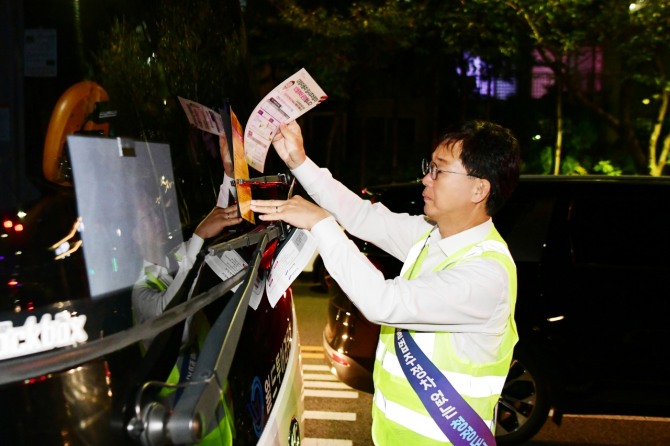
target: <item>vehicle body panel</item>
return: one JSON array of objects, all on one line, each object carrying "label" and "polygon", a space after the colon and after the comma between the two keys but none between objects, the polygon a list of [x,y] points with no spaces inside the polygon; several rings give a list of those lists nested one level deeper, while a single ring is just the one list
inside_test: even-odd
[{"label": "vehicle body panel", "polygon": [[[0,238],[2,286],[0,290],[0,394],[3,401],[12,401],[0,408],[0,430],[8,444],[129,445],[133,444],[166,444],[165,426],[178,426],[184,436],[193,435],[192,445],[205,438],[205,444],[300,444],[303,418],[303,391],[298,332],[292,293],[289,288],[273,307],[260,284],[256,289],[263,293],[255,309],[248,304],[254,283],[262,284],[285,231],[275,225],[242,225],[228,230],[205,246],[179,291],[162,314],[138,324],[131,304],[131,287],[140,270],[142,254],[132,242],[133,228],[140,225],[129,209],[141,215],[146,208],[129,192],[120,192],[116,186],[139,184],[135,176],[141,169],[120,168],[118,178],[111,174],[120,149],[116,139],[92,138],[87,148],[114,154],[89,158],[88,164],[103,170],[74,176],[77,191],[61,186],[27,211],[23,232]],[[187,193],[181,188],[177,194],[163,194],[162,216],[172,215],[157,241],[173,247],[188,238],[198,220],[190,206]],[[213,245],[228,244],[250,266],[225,280],[213,273],[204,260]],[[198,386],[216,389],[190,404],[198,411],[192,420],[173,419]],[[180,176],[158,168],[158,183],[180,185]],[[288,189],[288,184],[264,187],[264,195],[282,196]],[[85,211],[95,200],[111,207]],[[154,145],[138,141],[137,153]],[[170,149],[163,145],[158,152],[170,157]],[[176,370],[183,376],[181,381],[170,378]],[[199,342],[184,344],[185,334]],[[216,203],[216,195],[211,195],[210,208]],[[93,282],[103,276],[102,287]],[[201,411],[213,405],[211,414]],[[157,159],[146,157],[156,166]],[[232,312],[231,321],[223,317]]]}]

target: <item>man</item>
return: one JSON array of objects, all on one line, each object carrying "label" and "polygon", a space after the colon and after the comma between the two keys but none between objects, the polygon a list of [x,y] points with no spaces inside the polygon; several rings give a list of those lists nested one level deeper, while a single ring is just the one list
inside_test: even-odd
[{"label": "man", "polygon": [[[225,228],[239,224],[243,221],[239,214],[236,203],[230,204],[236,197],[235,189],[230,185],[234,175],[233,165],[225,135],[221,135],[219,139],[224,167],[224,175],[217,199],[217,204],[207,216],[200,222],[191,238],[178,248],[175,254],[176,259],[168,259],[168,253],[164,252],[163,245],[166,239],[164,224],[157,214],[155,197],[143,197],[146,203],[142,210],[146,214],[146,218],[138,218],[139,223],[133,235],[142,249],[144,256],[142,271],[132,290],[132,302],[136,323],[142,323],[163,313],[165,309],[182,285],[205,241],[221,233]],[[177,260],[178,268],[174,275],[168,271],[168,262]]]},{"label": "man", "polygon": [[[179,290],[193,265],[197,255],[206,240],[219,234],[224,228],[242,223],[242,218],[238,216],[237,204],[225,207],[214,207],[210,213],[200,222],[191,238],[177,249],[173,261],[177,261],[178,267],[176,275],[169,273],[167,266],[169,256],[158,249],[159,255],[155,255],[151,258],[145,254],[142,269],[140,276],[132,288],[132,301],[136,323],[142,323],[161,314]],[[160,232],[160,226],[162,222],[158,219],[145,218],[144,231],[140,233],[145,237],[152,232]],[[160,247],[160,243],[153,243],[150,247]]]},{"label": "man", "polygon": [[[376,445],[442,445],[451,443],[424,406],[404,374],[394,348],[396,328],[406,329],[422,350],[493,432],[495,425],[495,408],[511,361],[513,347],[518,338],[514,321],[514,307],[516,296],[516,271],[507,247],[492,223],[491,217],[512,193],[518,179],[520,159],[518,143],[509,131],[492,123],[472,122],[444,136],[433,151],[431,160],[423,162],[424,216],[396,215],[382,205],[363,200],[334,179],[327,170],[319,168],[306,156],[299,126],[294,122],[283,126],[274,143],[275,150],[318,205],[298,197],[287,200],[252,201],[252,210],[261,213],[261,220],[282,220],[294,226],[310,230],[317,240],[318,251],[332,277],[368,319],[382,325],[374,372],[375,387],[372,436]],[[388,280],[364,257],[342,231],[339,224],[354,236],[374,244],[405,262],[400,277]]]}]

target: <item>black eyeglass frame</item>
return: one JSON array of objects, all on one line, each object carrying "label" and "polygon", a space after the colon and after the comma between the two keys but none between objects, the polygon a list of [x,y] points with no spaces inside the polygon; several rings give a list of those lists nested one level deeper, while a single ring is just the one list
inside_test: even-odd
[{"label": "black eyeglass frame", "polygon": [[468,173],[460,172],[453,171],[444,169],[439,169],[437,165],[434,162],[424,158],[422,161],[422,172],[424,176],[429,173],[432,180],[437,180],[439,173],[449,173],[466,176],[474,178],[479,178],[475,176]]}]

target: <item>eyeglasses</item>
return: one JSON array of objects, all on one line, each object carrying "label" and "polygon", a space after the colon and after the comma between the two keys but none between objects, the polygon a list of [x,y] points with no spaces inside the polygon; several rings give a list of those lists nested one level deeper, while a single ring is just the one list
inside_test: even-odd
[{"label": "eyeglasses", "polygon": [[431,180],[436,180],[439,173],[450,173],[459,175],[463,175],[467,176],[472,177],[472,175],[463,172],[459,172],[448,170],[443,170],[439,169],[437,165],[433,162],[423,158],[422,163],[422,172],[424,176],[430,172]]}]

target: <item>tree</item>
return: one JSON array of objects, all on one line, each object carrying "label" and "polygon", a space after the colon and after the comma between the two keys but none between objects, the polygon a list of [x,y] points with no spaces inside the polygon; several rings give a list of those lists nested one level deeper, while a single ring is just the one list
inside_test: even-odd
[{"label": "tree", "polygon": [[177,127],[176,119],[186,122],[176,96],[181,96],[212,107],[219,107],[227,97],[248,113],[253,103],[252,84],[249,75],[245,28],[242,19],[239,3],[234,0],[165,0],[152,16],[138,23],[118,19],[102,40],[104,44],[97,56],[98,74],[114,101],[127,108],[125,115],[130,121],[125,123],[128,133],[144,137],[169,140]]},{"label": "tree", "polygon": [[[251,53],[258,63],[267,66],[274,85],[285,75],[304,65],[330,96],[329,104],[335,102],[340,112],[359,117],[350,127],[354,136],[352,146],[359,148],[353,155],[360,155],[358,186],[364,184],[363,173],[376,169],[381,178],[397,180],[419,173],[416,167],[446,123],[485,115],[486,111],[475,106],[484,103],[475,96],[468,69],[474,55],[481,56],[496,75],[512,77],[518,64],[510,58],[518,46],[511,43],[510,39],[517,36],[524,38],[520,32],[510,33],[508,26],[519,27],[513,11],[508,8],[493,9],[484,2],[368,0],[354,2],[340,1],[266,0],[247,4],[246,19],[249,29]],[[385,105],[392,138],[367,141],[365,135],[365,120],[361,108],[375,100]],[[402,114],[413,108],[413,104],[417,104],[413,118],[426,128],[426,138],[417,140],[411,145],[397,143],[404,127]],[[510,35],[501,46],[500,34]],[[365,159],[374,157],[376,162],[367,164]]]},{"label": "tree", "polygon": [[[120,135],[155,141],[167,141],[171,144],[174,168],[183,170],[181,177],[191,179],[179,185],[183,189],[211,190],[212,194],[191,194],[208,200],[218,192],[223,172],[220,163],[194,166],[202,157],[195,156],[196,150],[208,150],[215,159],[218,152],[218,141],[210,135],[190,128],[177,97],[181,96],[215,109],[222,107],[227,99],[235,106],[234,110],[241,120],[246,120],[256,100],[253,80],[248,65],[246,34],[239,3],[235,0],[164,0],[154,13],[142,21],[117,20],[105,34],[102,48],[96,52],[97,74],[101,84],[108,92],[119,113],[114,127]],[[184,208],[193,210],[193,216],[182,216],[183,221],[199,221],[201,212],[211,210],[212,202],[190,203]]]},{"label": "tree", "polygon": [[[661,1],[641,0],[631,6],[629,1],[581,0],[507,0],[506,5],[516,11],[519,17],[527,26],[540,58],[541,63],[551,68],[555,76],[559,102],[564,92],[577,102],[590,110],[615,133],[618,145],[631,155],[638,171],[660,176],[667,162],[670,149],[670,133],[665,129],[670,85],[666,72],[669,61],[670,23],[667,18],[670,11],[670,5]],[[574,63],[584,52],[595,48],[603,53],[602,91],[586,87],[587,83]],[[657,107],[656,114],[649,114],[641,105],[644,98],[648,102],[647,110],[654,102]],[[641,142],[644,138],[648,139],[646,154]],[[562,148],[557,144],[557,154]]]}]

